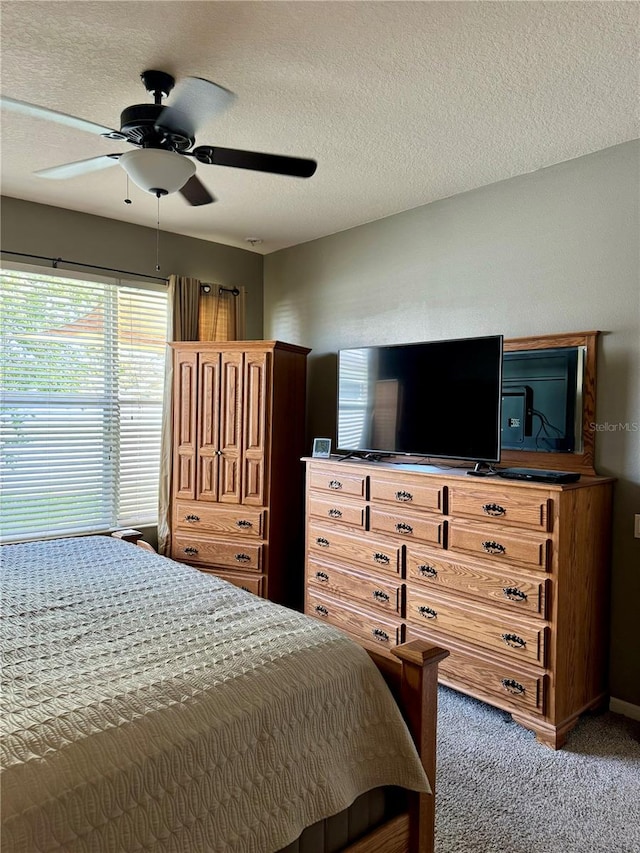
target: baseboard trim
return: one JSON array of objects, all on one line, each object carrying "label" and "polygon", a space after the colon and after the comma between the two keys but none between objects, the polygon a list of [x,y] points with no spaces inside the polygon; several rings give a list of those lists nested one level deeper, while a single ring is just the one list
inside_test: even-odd
[{"label": "baseboard trim", "polygon": [[615,713],[617,713],[635,720],[640,721],[640,706],[612,697],[610,697],[609,710]]}]

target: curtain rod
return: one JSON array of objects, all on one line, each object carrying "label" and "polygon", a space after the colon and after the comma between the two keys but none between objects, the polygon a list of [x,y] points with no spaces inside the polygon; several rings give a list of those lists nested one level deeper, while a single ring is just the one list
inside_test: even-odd
[{"label": "curtain rod", "polygon": [[0,253],[28,258],[48,261],[52,263],[54,269],[57,269],[58,263],[63,264],[117,273],[129,276],[133,276],[160,281],[167,283],[167,278],[150,275],[102,266],[67,260],[60,257],[56,258],[31,254],[30,253],[14,252],[3,248]]},{"label": "curtain rod", "polygon": [[[239,289],[235,286],[231,288],[227,288],[221,285],[218,288],[218,296],[224,292],[230,293],[235,296],[238,296],[240,293]],[[201,291],[205,293],[210,293],[213,286],[216,286],[208,283],[203,283],[200,287]]]}]

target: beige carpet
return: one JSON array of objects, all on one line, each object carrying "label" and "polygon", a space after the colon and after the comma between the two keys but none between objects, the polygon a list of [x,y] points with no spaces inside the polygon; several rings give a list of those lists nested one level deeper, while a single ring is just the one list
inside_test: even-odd
[{"label": "beige carpet", "polygon": [[584,717],[570,735],[565,749],[554,751],[537,743],[533,734],[514,723],[509,715],[448,689],[440,687],[436,838],[436,853],[640,853],[640,723],[612,713]]}]

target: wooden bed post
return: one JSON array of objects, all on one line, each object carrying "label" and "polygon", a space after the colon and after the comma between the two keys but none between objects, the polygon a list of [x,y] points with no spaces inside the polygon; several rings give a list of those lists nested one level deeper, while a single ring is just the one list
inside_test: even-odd
[{"label": "wooden bed post", "polygon": [[401,682],[400,687],[402,703],[408,725],[416,745],[432,789],[432,795],[412,793],[410,803],[410,853],[434,853],[436,773],[436,741],[438,673],[438,663],[449,655],[448,651],[420,640],[416,640],[392,649],[392,653],[398,657],[402,664]]}]

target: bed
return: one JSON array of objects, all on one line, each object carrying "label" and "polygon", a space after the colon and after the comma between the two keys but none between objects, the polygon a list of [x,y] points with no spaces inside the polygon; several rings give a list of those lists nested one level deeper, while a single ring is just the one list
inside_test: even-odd
[{"label": "bed", "polygon": [[[411,850],[426,853],[433,848],[436,664],[447,652],[415,643],[400,648],[397,668],[381,660],[382,675],[367,653],[336,629],[252,595],[221,580],[115,538],[92,536],[4,546],[0,551],[3,575],[2,804],[2,848],[5,853],[96,853],[137,850],[248,853],[308,850],[299,839],[313,838],[316,826],[360,801],[367,792],[409,791],[407,805],[388,812],[386,807],[343,848],[356,853]],[[323,829],[320,851],[335,850]],[[406,726],[385,677],[404,706]]]}]

